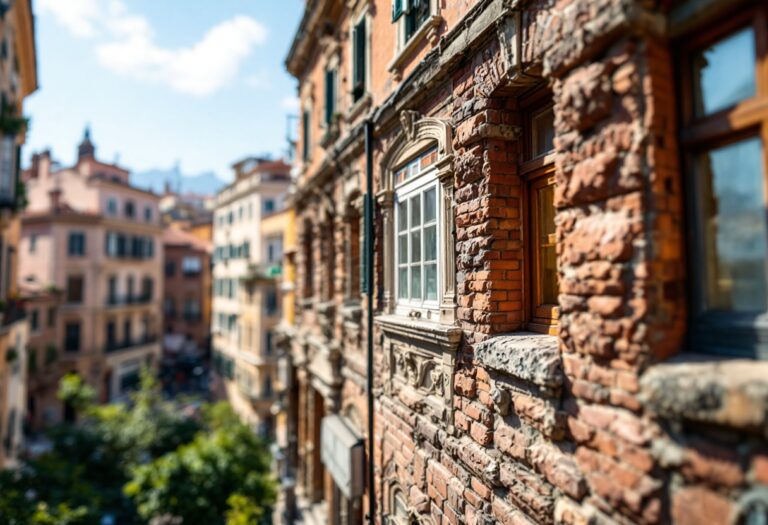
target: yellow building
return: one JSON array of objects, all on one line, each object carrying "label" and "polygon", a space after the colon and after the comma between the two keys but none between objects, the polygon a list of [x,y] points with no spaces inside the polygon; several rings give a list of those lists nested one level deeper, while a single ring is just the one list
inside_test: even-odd
[{"label": "yellow building", "polygon": [[24,195],[19,190],[19,169],[20,149],[24,142],[26,124],[22,117],[24,99],[37,89],[36,51],[31,0],[20,0],[13,3],[0,19],[0,37],[7,46],[0,60],[0,91],[4,102],[0,110],[0,467],[13,466],[22,447],[22,427],[26,406],[26,374],[27,368],[26,343],[28,335],[28,324],[25,318],[16,283],[20,226],[17,213],[24,200]]},{"label": "yellow building", "polygon": [[290,185],[290,166],[281,161],[248,158],[234,165],[236,180],[217,194],[213,228],[214,258],[212,320],[214,369],[217,373],[215,387],[218,395],[227,399],[243,421],[252,427],[257,433],[266,437],[274,437],[273,405],[275,401],[276,355],[274,341],[274,330],[280,319],[280,297],[278,286],[282,262],[285,197]]}]

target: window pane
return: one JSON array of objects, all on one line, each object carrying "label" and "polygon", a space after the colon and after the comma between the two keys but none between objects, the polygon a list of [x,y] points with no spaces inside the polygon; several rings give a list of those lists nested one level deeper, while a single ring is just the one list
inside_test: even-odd
[{"label": "window pane", "polygon": [[554,185],[547,185],[537,190],[537,225],[539,238],[538,243],[539,287],[540,291],[539,304],[544,305],[558,304],[558,280],[556,258],[556,252],[554,196]]},{"label": "window pane", "polygon": [[436,220],[436,188],[433,187],[424,193],[424,223],[428,223],[432,221]]},{"label": "window pane", "polygon": [[427,264],[424,266],[425,278],[425,296],[426,300],[437,301],[437,268],[436,264]]},{"label": "window pane", "polygon": [[398,298],[408,298],[408,267],[404,267],[399,269],[398,278]]},{"label": "window pane", "polygon": [[554,115],[553,108],[549,107],[533,115],[531,119],[531,140],[532,154],[534,158],[548,153],[554,149]]},{"label": "window pane", "polygon": [[417,262],[421,261],[421,231],[415,231],[410,234],[411,236],[411,262]]},{"label": "window pane", "polygon": [[716,43],[693,57],[693,69],[696,111],[697,116],[710,114],[734,104],[741,100],[754,96],[755,92],[755,70],[756,66],[754,36],[753,28],[746,28]]},{"label": "window pane", "polygon": [[422,280],[421,269],[420,265],[412,265],[411,270],[411,285],[410,290],[412,299],[422,299]]},{"label": "window pane", "polygon": [[403,234],[398,237],[398,263],[400,264],[407,263],[408,251],[407,245],[408,239],[407,234]]},{"label": "window pane", "polygon": [[398,231],[403,231],[407,229],[407,221],[408,217],[407,212],[407,202],[398,202]]},{"label": "window pane", "polygon": [[704,243],[706,290],[707,295],[705,309],[726,310],[742,312],[755,312],[764,311],[766,307],[766,233],[763,172],[761,165],[762,147],[760,139],[752,138],[727,146],[711,150],[699,156],[697,160],[701,215]]},{"label": "window pane", "polygon": [[437,229],[436,225],[435,225],[424,228],[424,251],[425,249],[424,258],[425,261],[431,261],[437,259]]},{"label": "window pane", "polygon": [[411,220],[410,225],[411,228],[421,225],[421,207],[420,196],[415,196],[410,199],[410,216]]}]

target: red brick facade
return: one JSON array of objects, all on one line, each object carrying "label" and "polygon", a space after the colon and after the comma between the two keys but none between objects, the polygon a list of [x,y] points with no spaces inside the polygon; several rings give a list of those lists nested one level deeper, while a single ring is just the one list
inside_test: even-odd
[{"label": "red brick facade", "polygon": [[[295,198],[298,228],[296,325],[285,330],[284,348],[291,367],[287,409],[297,440],[287,452],[287,472],[295,476],[298,507],[307,522],[362,523],[367,496],[348,501],[320,460],[322,417],[338,413],[361,438],[367,436],[365,385],[365,307],[352,282],[359,278],[361,197],[365,190],[364,117],[373,122],[376,208],[375,277],[375,494],[377,523],[490,524],[731,524],[764,517],[768,506],[767,412],[768,376],[762,362],[701,355],[688,341],[690,269],[687,242],[685,162],[680,153],[679,109],[682,105],[676,52],[680,43],[757,4],[730,2],[647,3],[628,0],[571,0],[527,2],[477,1],[444,5],[409,61],[399,56],[377,66],[379,36],[374,36],[370,103],[361,111],[353,104],[340,103],[341,127],[304,162]],[[437,307],[415,307],[405,316],[395,293],[396,185],[392,173],[417,153],[437,147],[436,181],[446,225],[441,235]],[[370,6],[372,34],[391,23],[390,2],[311,2],[288,60],[289,70],[299,78],[303,104],[324,100],[317,80],[327,46],[339,46],[342,65],[346,58],[348,28],[357,4]],[[531,332],[533,278],[530,191],[527,170],[553,160],[559,317],[553,335]],[[530,162],[529,99],[550,100],[554,108],[554,153]]]}]

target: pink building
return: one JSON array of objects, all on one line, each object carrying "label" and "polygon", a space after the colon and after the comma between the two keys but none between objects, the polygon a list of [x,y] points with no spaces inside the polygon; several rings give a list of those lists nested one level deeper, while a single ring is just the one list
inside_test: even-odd
[{"label": "pink building", "polygon": [[[22,220],[19,281],[22,287],[61,291],[55,313],[37,312],[32,300],[29,315],[38,319],[37,328],[31,326],[30,347],[38,363],[49,363],[55,354],[59,372],[76,371],[97,389],[103,402],[120,398],[136,383],[141,366],[157,364],[161,350],[159,338],[162,322],[162,230],[157,195],[131,186],[128,171],[118,166],[98,161],[87,130],[74,167],[58,169],[48,152],[34,155],[31,168],[24,174],[29,203]],[[59,419],[63,413],[54,393],[42,391],[29,404],[49,422]],[[51,323],[43,331],[42,322]]]}]

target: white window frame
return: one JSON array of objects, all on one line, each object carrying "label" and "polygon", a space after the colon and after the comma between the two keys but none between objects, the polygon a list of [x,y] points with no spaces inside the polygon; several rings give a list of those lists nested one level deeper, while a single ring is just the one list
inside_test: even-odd
[{"label": "white window frame", "polygon": [[[394,237],[393,243],[394,249],[395,277],[394,292],[396,296],[395,313],[399,315],[412,316],[416,315],[421,318],[438,318],[440,313],[440,303],[443,292],[442,285],[444,268],[442,231],[440,227],[444,217],[444,212],[442,202],[441,188],[435,167],[431,166],[421,173],[395,186],[395,200]],[[434,226],[436,230],[437,242],[435,263],[437,268],[436,283],[436,296],[434,300],[426,299],[425,249],[424,220],[423,222],[424,204],[423,195],[431,189],[435,189],[436,209],[436,215],[434,219],[428,226]],[[417,230],[410,225],[410,216],[407,230],[409,253],[405,265],[400,265],[399,230],[399,223],[400,215],[403,211],[403,203],[418,195],[420,199],[421,219],[418,228],[421,232],[421,255],[419,263],[410,262],[411,249],[410,245],[411,233]],[[410,274],[415,263],[421,266],[421,299],[411,299],[410,292],[412,283]],[[401,298],[399,294],[400,288],[400,272],[401,266],[407,266],[409,275],[407,284],[408,298]],[[414,160],[419,163],[420,155]],[[407,164],[412,165],[413,160]]]}]

